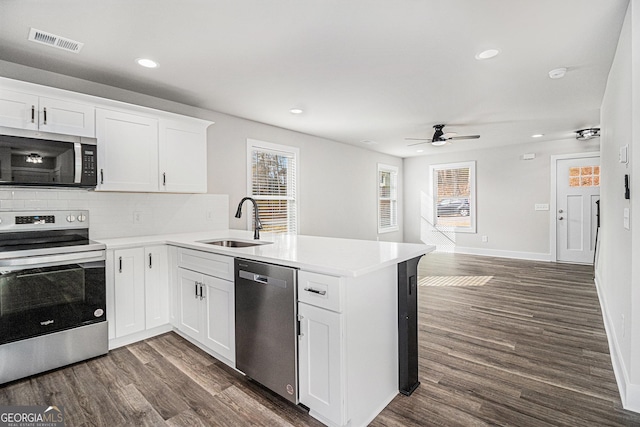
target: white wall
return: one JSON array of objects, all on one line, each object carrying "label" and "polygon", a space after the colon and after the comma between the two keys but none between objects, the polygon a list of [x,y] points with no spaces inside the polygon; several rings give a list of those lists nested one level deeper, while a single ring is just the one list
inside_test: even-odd
[{"label": "white wall", "polygon": [[[524,141],[520,144],[489,149],[447,153],[405,159],[404,169],[405,195],[404,240],[408,242],[424,242],[437,244],[441,250],[530,259],[550,260],[550,211],[534,211],[534,204],[550,204],[550,159],[551,155],[598,151],[600,140],[580,141],[573,138],[564,140],[533,142]],[[430,165],[459,162],[476,161],[477,233],[446,233],[446,237],[432,229],[427,220],[426,210],[432,210],[432,192],[429,170]],[[533,153],[537,156],[532,160],[521,160],[524,153]],[[482,236],[488,236],[488,243],[482,243]],[[482,146],[482,138],[476,144]]]},{"label": "white wall", "polygon": [[[298,147],[300,151],[299,168],[299,234],[376,240],[377,236],[377,162],[398,166],[402,174],[402,159],[379,154],[368,150],[229,116],[225,116],[209,129],[209,188],[230,195],[230,215],[234,214],[237,204],[247,192],[246,173],[246,138]],[[380,234],[380,240],[402,241],[402,222],[399,232]],[[230,223],[232,228],[246,227],[245,216],[239,220],[231,217]],[[402,219],[402,198],[399,202],[399,218]],[[402,187],[400,179],[400,195]]]},{"label": "white wall", "polygon": [[0,60],[0,76],[11,78],[107,98],[214,121],[208,132],[208,192],[214,194],[224,194],[229,196],[227,220],[231,228],[246,228],[247,224],[245,219],[238,220],[233,217],[237,204],[246,194],[246,138],[300,147],[299,182],[299,234],[334,236],[362,239],[402,241],[402,180],[400,180],[399,219],[400,231],[377,236],[377,162],[398,166],[402,175],[402,159],[380,154],[353,146],[186,105],[181,104],[142,94]]},{"label": "white wall", "polygon": [[[601,180],[601,243],[597,262],[596,281],[603,310],[614,368],[620,389],[623,403],[626,408],[640,412],[640,267],[638,262],[640,255],[640,211],[637,207],[640,187],[640,174],[633,174],[634,164],[640,163],[640,149],[637,142],[640,135],[640,50],[640,2],[631,1],[621,33],[615,57],[609,76],[601,110],[602,137],[601,146],[602,175]],[[630,151],[630,163],[624,164],[619,163],[619,149],[628,143]],[[631,178],[631,200],[624,200],[624,174],[629,174]],[[623,213],[625,208],[630,209],[631,225],[629,230],[623,226]]]}]

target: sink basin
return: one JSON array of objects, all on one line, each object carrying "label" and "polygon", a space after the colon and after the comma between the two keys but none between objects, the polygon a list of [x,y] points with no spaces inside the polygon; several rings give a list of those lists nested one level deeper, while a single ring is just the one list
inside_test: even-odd
[{"label": "sink basin", "polygon": [[239,248],[249,247],[268,244],[273,243],[271,242],[249,241],[236,240],[220,239],[219,240],[205,241],[201,241],[201,243],[226,247]]}]

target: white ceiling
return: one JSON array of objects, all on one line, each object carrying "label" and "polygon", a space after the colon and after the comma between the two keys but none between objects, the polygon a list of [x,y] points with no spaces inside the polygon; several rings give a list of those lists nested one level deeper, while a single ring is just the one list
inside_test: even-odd
[{"label": "white ceiling", "polygon": [[[599,125],[599,109],[628,0],[55,0],[0,0],[0,59],[123,88],[404,157],[426,154],[442,150],[480,148],[530,142],[532,133],[546,134],[541,140],[573,138],[575,130]],[[404,137],[431,137],[436,123],[447,123],[446,131],[482,135],[479,140],[457,141],[441,148],[423,144],[424,153],[419,154]],[[27,41],[30,27],[85,43],[80,53],[75,54]],[[499,48],[500,56],[484,61],[475,60],[475,54],[488,48]],[[158,69],[143,69],[133,61],[140,57],[150,57],[161,64]],[[569,68],[564,79],[551,80],[547,72],[558,67]],[[297,117],[288,112],[294,106],[306,111]],[[374,145],[363,145],[362,140],[376,141]]]}]

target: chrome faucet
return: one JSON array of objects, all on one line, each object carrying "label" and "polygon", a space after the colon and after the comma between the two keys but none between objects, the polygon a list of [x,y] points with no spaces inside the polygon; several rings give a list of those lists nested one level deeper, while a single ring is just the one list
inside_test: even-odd
[{"label": "chrome faucet", "polygon": [[242,206],[245,201],[249,200],[253,203],[254,209],[254,239],[258,240],[260,238],[259,234],[259,230],[263,228],[263,227],[259,218],[258,206],[256,202],[253,198],[249,197],[244,197],[240,202],[237,209],[235,216],[237,218],[241,218],[242,214]]}]

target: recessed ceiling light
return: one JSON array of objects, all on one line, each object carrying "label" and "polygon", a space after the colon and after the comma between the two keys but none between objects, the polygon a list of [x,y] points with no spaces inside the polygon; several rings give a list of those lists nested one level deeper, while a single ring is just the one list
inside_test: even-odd
[{"label": "recessed ceiling light", "polygon": [[361,140],[360,142],[363,144],[368,145],[372,145],[376,144],[376,142],[371,140]]},{"label": "recessed ceiling light", "polygon": [[423,149],[419,149],[415,151],[418,153],[421,153],[425,151]]},{"label": "recessed ceiling light", "polygon": [[144,58],[140,58],[136,59],[136,61],[139,65],[148,68],[156,68],[160,65],[158,63],[150,59]]},{"label": "recessed ceiling light", "polygon": [[475,57],[478,60],[484,60],[492,58],[498,55],[501,52],[497,49],[488,49],[483,51],[476,54]]},{"label": "recessed ceiling light", "polygon": [[560,68],[554,69],[550,71],[549,72],[548,74],[551,79],[558,79],[562,78],[566,75],[567,69],[567,68],[562,67]]},{"label": "recessed ceiling light", "polygon": [[533,138],[540,138],[544,136],[544,134],[535,134],[530,136]]},{"label": "recessed ceiling light", "polygon": [[293,108],[289,110],[291,114],[293,114],[298,115],[303,113],[304,111],[302,109],[298,108]]}]

